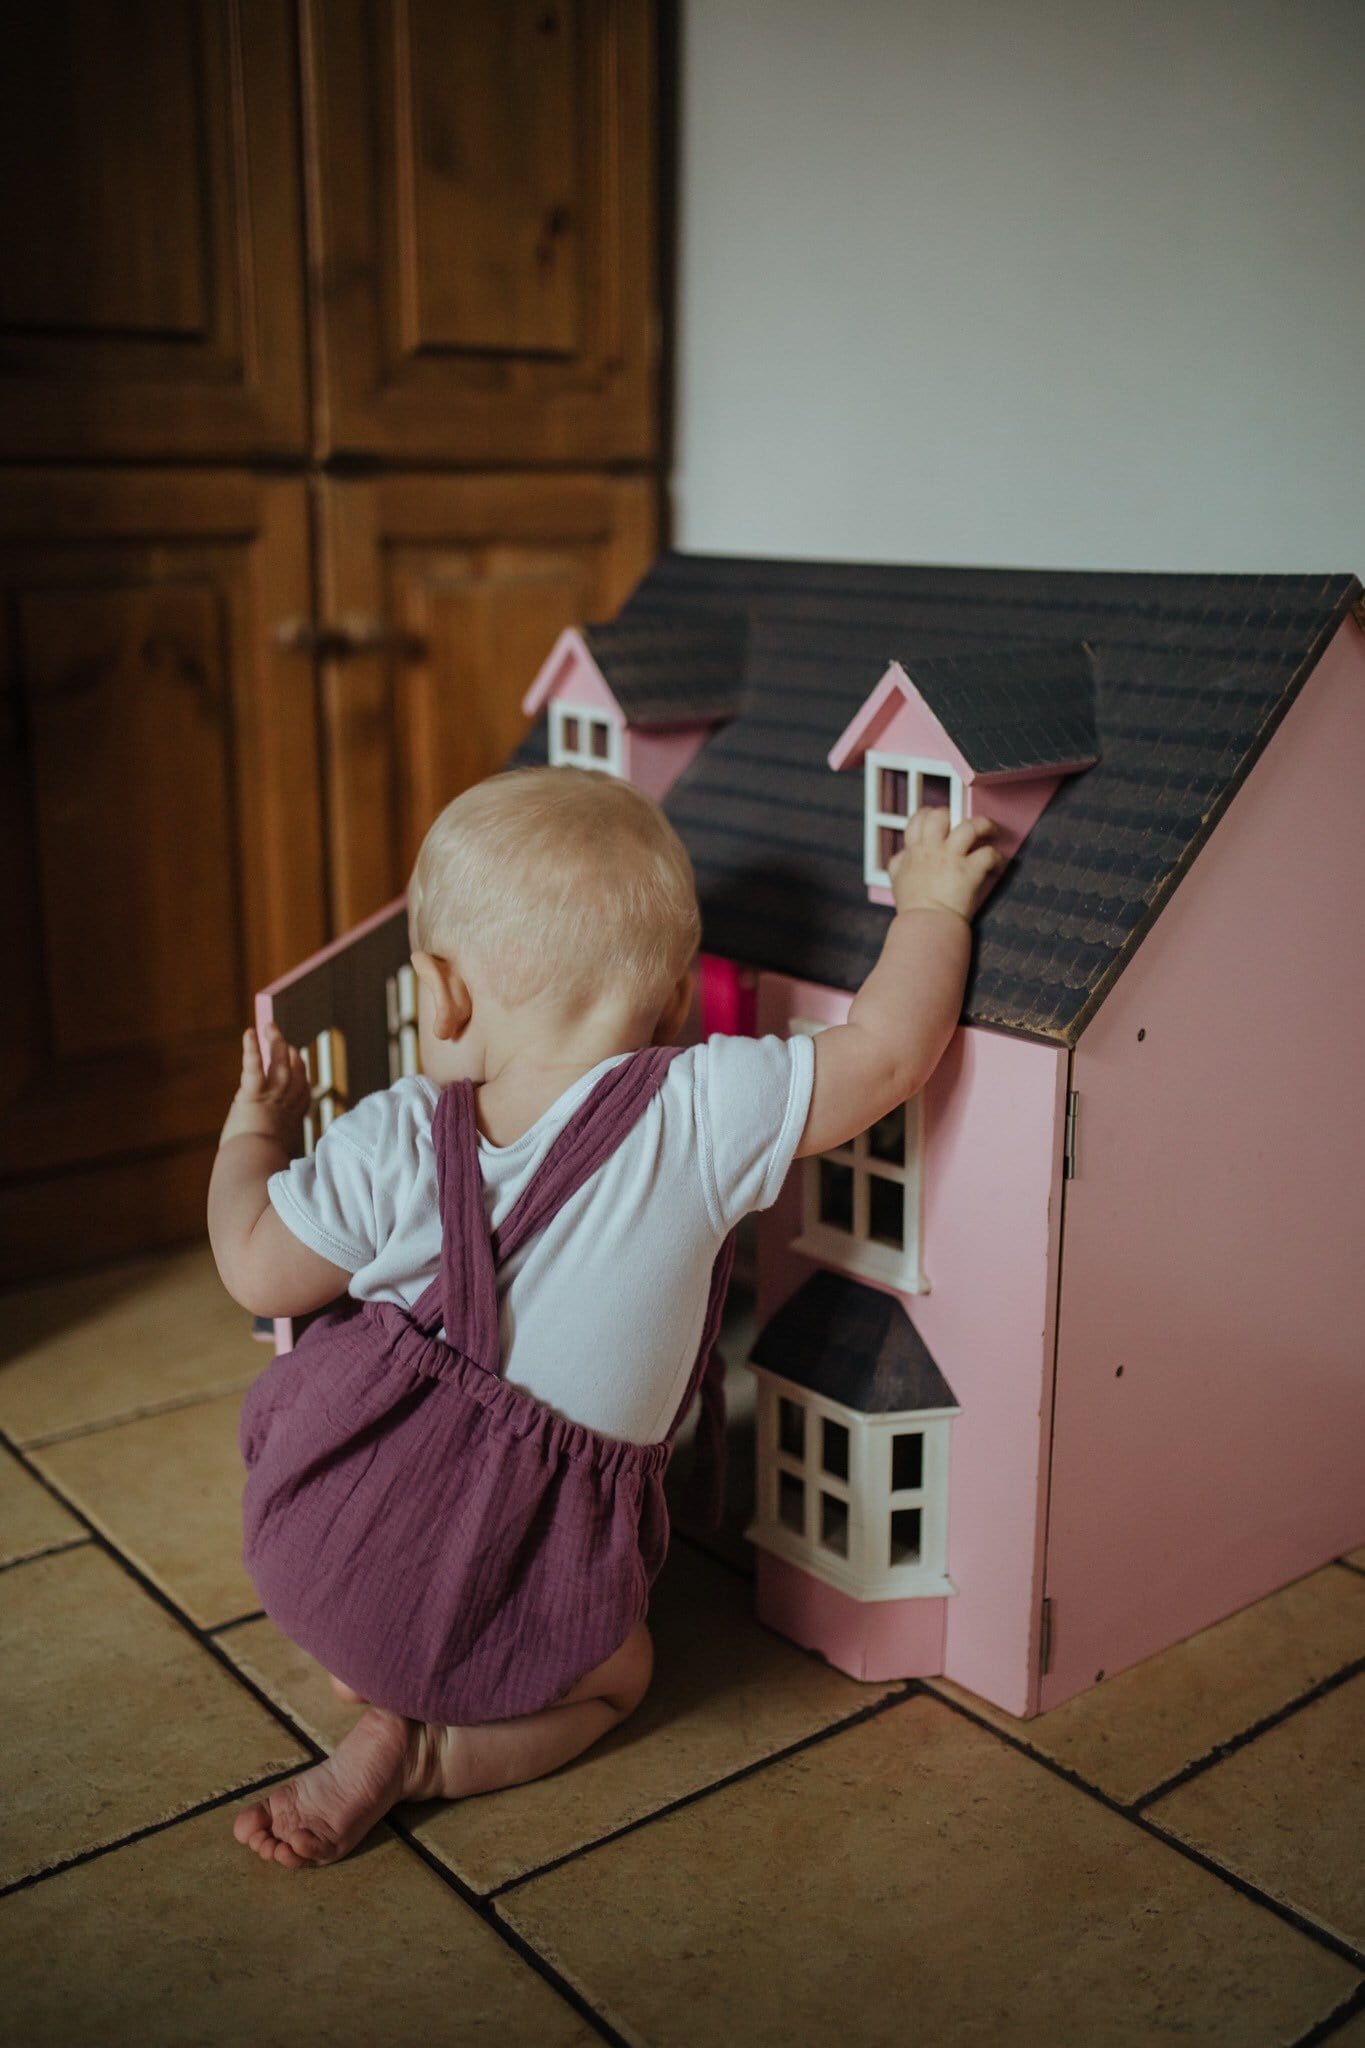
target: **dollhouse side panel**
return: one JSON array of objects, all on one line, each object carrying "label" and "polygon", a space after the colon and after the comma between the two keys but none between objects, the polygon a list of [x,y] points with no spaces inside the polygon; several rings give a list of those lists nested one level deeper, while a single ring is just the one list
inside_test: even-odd
[{"label": "dollhouse side panel", "polygon": [[[978,1028],[960,1029],[924,1092],[923,1254],[929,1292],[901,1298],[962,1407],[952,1427],[947,1562],[955,1592],[947,1601],[944,1673],[1016,1715],[1037,1712],[1037,1678],[1062,1163],[1068,1061],[1065,1050]],[[764,1322],[813,1269],[789,1247],[802,1228],[799,1165],[773,1209],[760,1218],[759,1320]],[[843,1021],[850,996],[769,975],[760,981],[758,1029],[785,1032],[793,1019],[825,1024]]]},{"label": "dollhouse side panel", "polygon": [[1365,877],[1355,822],[1365,781],[1365,635],[1346,622],[1075,1052],[1077,1173],[1068,1184],[1046,1591],[1052,1600],[1053,1670],[1042,1680],[1041,1705],[1049,1708],[1365,1541],[1365,1385],[1362,1143],[1364,1139]]}]

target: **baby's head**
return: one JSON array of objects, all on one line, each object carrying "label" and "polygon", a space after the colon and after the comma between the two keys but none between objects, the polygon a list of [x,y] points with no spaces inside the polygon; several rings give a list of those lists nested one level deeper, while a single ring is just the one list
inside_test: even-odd
[{"label": "baby's head", "polygon": [[534,1014],[547,1029],[559,1029],[594,1015],[621,1020],[620,1028],[644,1044],[676,1007],[700,939],[700,920],[690,862],[679,838],[657,805],[630,785],[605,774],[568,768],[512,770],[474,786],[445,807],[425,836],[409,886],[409,928],[415,963],[429,996],[438,1000],[440,977],[423,964],[432,960],[467,992],[475,1012],[498,1019]]}]

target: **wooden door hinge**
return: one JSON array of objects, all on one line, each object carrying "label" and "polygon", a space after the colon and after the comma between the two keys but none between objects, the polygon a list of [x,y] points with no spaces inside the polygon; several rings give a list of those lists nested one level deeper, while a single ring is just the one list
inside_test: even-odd
[{"label": "wooden door hinge", "polygon": [[1067,1093],[1064,1135],[1063,1177],[1068,1180],[1076,1176],[1076,1136],[1079,1092],[1071,1091]]}]

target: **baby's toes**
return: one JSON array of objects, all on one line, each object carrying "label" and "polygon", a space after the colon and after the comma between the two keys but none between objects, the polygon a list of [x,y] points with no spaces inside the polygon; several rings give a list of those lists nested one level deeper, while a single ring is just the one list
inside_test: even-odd
[{"label": "baby's toes", "polygon": [[269,1812],[266,1805],[259,1802],[239,1813],[234,1820],[233,1829],[235,1839],[244,1846],[255,1848],[260,1837],[269,1833]]}]

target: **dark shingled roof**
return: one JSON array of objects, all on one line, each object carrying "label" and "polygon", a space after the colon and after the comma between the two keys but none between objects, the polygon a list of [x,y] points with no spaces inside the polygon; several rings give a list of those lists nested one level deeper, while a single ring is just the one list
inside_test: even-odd
[{"label": "dark shingled roof", "polygon": [[1094,761],[1098,756],[1091,657],[1088,649],[1080,643],[1071,646],[1010,648],[977,655],[915,658],[908,672],[912,683],[976,775],[985,776]]},{"label": "dark shingled roof", "polygon": [[812,1275],[763,1327],[750,1355],[754,1363],[794,1383],[861,1413],[881,1413],[957,1407],[955,1396],[897,1297],[823,1269]]},{"label": "dark shingled roof", "polygon": [[646,727],[702,721],[715,722],[735,716],[741,705],[748,620],[742,612],[718,616],[640,611],[622,613],[615,621],[583,628],[583,639],[631,725]]},{"label": "dark shingled roof", "polygon": [[[672,554],[662,557],[625,604],[619,622],[748,618],[743,713],[713,734],[665,801],[696,865],[707,949],[744,963],[848,990],[859,986],[879,954],[889,912],[868,902],[863,882],[863,777],[829,770],[827,754],[894,658],[913,676],[928,660],[1031,647],[1048,654],[1084,642],[1091,648],[1099,763],[1065,779],[981,912],[962,1020],[1073,1044],[1144,937],[1361,590],[1353,576],[1203,576],[901,567]],[[545,759],[543,726],[530,736],[518,760]]]}]

